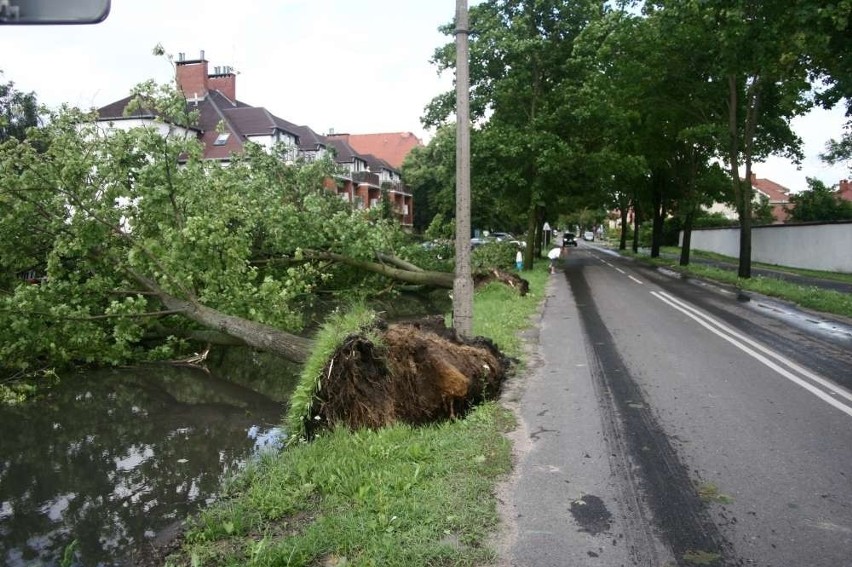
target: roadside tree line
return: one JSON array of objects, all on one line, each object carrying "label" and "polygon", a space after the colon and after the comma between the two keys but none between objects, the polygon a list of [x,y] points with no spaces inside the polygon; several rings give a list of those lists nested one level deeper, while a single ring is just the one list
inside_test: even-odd
[{"label": "roadside tree line", "polygon": [[[584,0],[488,0],[471,8],[471,69],[473,226],[524,228],[529,246],[524,264],[528,270],[540,244],[542,223],[584,209],[595,211],[621,210],[620,247],[625,248],[629,237],[628,211],[633,211],[633,247],[637,246],[641,221],[652,223],[651,255],[658,256],[666,218],[675,218],[686,233],[681,264],[689,263],[689,234],[704,205],[719,201],[735,205],[740,232],[739,276],[751,276],[751,225],[765,216],[767,206],[755,203],[750,180],[753,163],[773,154],[801,160],[801,141],[791,128],[791,120],[817,105],[828,107],[848,102],[852,81],[848,37],[851,6],[846,0],[776,0],[753,2],[746,0],[649,0],[644,2]],[[423,123],[440,127],[428,147],[415,151],[403,167],[418,202],[418,221],[424,227],[437,214],[452,219],[453,129],[445,127],[454,119],[454,92],[435,97],[424,113]],[[433,61],[441,71],[456,65],[451,43],[436,50]],[[836,160],[849,159],[849,138],[833,142],[826,157]],[[452,35],[452,23],[443,30]]]}]

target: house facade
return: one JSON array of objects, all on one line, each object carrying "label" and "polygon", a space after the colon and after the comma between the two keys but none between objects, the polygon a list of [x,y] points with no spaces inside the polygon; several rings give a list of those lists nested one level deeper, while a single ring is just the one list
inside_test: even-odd
[{"label": "house facade", "polygon": [[[383,191],[387,192],[396,218],[404,226],[410,227],[413,223],[413,197],[399,178],[399,170],[388,165],[392,172],[388,173],[370,157],[364,155],[344,141],[319,134],[306,125],[297,125],[273,114],[265,108],[247,104],[236,99],[236,74],[230,66],[214,67],[212,73],[202,50],[198,59],[188,59],[181,52],[175,61],[177,86],[186,99],[188,108],[198,112],[198,123],[192,128],[180,129],[184,135],[197,137],[203,145],[204,159],[227,161],[243,152],[247,143],[257,144],[269,150],[280,144],[287,149],[283,158],[290,163],[298,159],[312,161],[331,153],[340,169],[334,180],[329,180],[325,187],[336,192],[341,198],[359,209],[381,205]],[[98,120],[112,128],[127,129],[142,126],[157,126],[164,135],[170,130],[174,134],[176,126],[159,123],[151,112],[141,109],[129,114],[124,113],[133,97],[129,96],[98,109]],[[385,174],[397,184],[383,185],[381,179]]]},{"label": "house facade", "polygon": [[849,180],[843,179],[838,183],[838,190],[834,193],[841,199],[847,201],[852,201],[852,184]]},{"label": "house facade", "polygon": [[405,219],[404,225],[410,226],[413,222],[413,197],[409,189],[402,183],[400,171],[404,160],[414,147],[423,146],[419,138],[410,132],[368,134],[330,133],[327,137],[329,141],[344,144],[354,152],[365,157],[369,162],[370,171],[379,175],[380,190],[386,192],[396,215]]},{"label": "house facade", "polygon": [[[773,224],[783,224],[789,217],[786,208],[790,206],[790,190],[782,185],[765,178],[757,178],[755,173],[751,173],[751,183],[753,191],[753,203],[759,203],[762,197],[766,197],[772,210],[773,220]],[[735,208],[728,204],[720,203],[716,203],[707,209],[709,213],[721,213],[727,218],[734,220],[738,218],[738,216]]]}]

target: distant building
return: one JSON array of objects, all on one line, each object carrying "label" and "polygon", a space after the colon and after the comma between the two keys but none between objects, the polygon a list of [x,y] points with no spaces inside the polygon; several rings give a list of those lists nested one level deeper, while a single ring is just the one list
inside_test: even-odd
[{"label": "distant building", "polygon": [[[413,226],[413,197],[401,180],[398,166],[379,163],[374,157],[341,140],[328,138],[317,133],[308,126],[295,124],[276,116],[265,108],[250,105],[236,99],[236,74],[231,67],[215,67],[211,72],[202,50],[198,59],[186,59],[182,52],[175,61],[177,86],[184,96],[189,109],[198,111],[198,123],[191,128],[182,129],[185,135],[195,135],[204,145],[204,158],[225,161],[235,154],[241,154],[246,144],[252,142],[269,149],[279,144],[293,149],[284,156],[289,162],[298,159],[313,161],[333,151],[337,165],[341,166],[340,176],[325,185],[357,208],[369,208],[380,204],[382,193],[386,192],[396,216],[403,226]],[[124,114],[133,97],[129,96],[98,109],[99,121],[107,123],[113,128],[126,129],[145,125],[156,126],[156,115],[149,110],[139,109],[130,114]],[[381,179],[387,179],[390,183],[382,184]]]},{"label": "distant building", "polygon": [[[768,197],[774,220],[774,224],[783,224],[788,218],[788,214],[784,208],[790,205],[789,197],[790,193],[789,189],[773,181],[766,179],[757,178],[755,173],[751,173],[751,183],[754,195],[753,200],[754,203],[759,203],[762,196]],[[724,203],[716,203],[707,209],[709,213],[722,213],[725,217],[737,220],[738,216],[735,208],[728,204]]]},{"label": "distant building", "polygon": [[852,201],[852,183],[845,179],[840,181],[838,189],[834,194],[846,201]]},{"label": "distant building", "polygon": [[392,167],[398,170],[402,167],[404,160],[414,147],[423,146],[422,142],[412,132],[396,132],[394,133],[360,134],[329,134],[329,138],[346,140],[357,152],[364,154],[371,154],[383,160]]}]

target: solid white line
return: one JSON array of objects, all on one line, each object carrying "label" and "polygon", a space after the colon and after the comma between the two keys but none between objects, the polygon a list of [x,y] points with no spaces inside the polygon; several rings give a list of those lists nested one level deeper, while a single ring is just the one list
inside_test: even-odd
[{"label": "solid white line", "polygon": [[[657,298],[691,318],[713,333],[727,341],[792,382],[807,390],[824,401],[852,417],[852,408],[809,383],[796,376],[759,353],[713,326],[702,318],[696,315],[686,308],[682,307],[661,292],[650,292]],[[776,358],[784,359],[779,355],[773,353]],[[764,346],[761,350],[767,350]],[[749,339],[748,342],[754,343]]]},{"label": "solid white line", "polygon": [[672,296],[666,292],[658,292],[673,302],[688,310],[724,331],[748,344],[767,355],[775,359],[801,375],[819,384],[834,394],[844,397],[852,403],[852,393],[811,371],[745,335],[742,334],[718,320],[688,304]]},{"label": "solid white line", "polygon": [[631,275],[630,275],[627,277],[640,285],[644,285],[643,282],[636,278]]}]

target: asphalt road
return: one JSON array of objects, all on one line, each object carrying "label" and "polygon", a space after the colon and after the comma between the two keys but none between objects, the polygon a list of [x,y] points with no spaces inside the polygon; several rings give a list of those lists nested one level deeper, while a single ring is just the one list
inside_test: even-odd
[{"label": "asphalt road", "polygon": [[508,392],[509,401],[516,404],[521,424],[516,432],[517,474],[500,490],[507,532],[501,535],[503,564],[524,566],[601,565],[669,565],[852,566],[852,327],[763,299],[743,297],[659,272],[586,245],[571,250],[562,271],[551,277],[529,374]]}]

